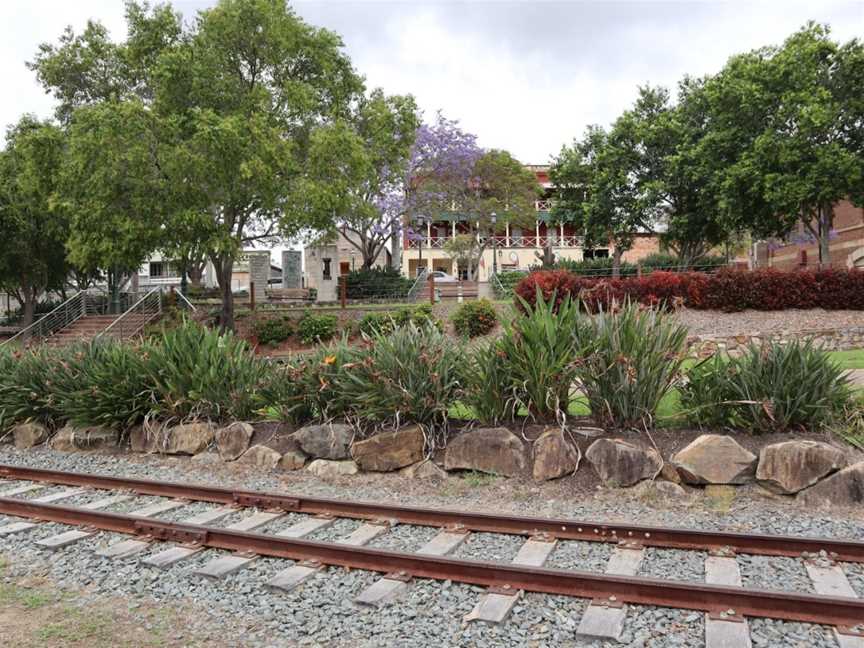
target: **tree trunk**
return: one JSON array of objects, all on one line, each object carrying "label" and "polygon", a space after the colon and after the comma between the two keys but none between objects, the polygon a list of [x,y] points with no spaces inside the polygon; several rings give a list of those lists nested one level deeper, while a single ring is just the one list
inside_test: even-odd
[{"label": "tree trunk", "polygon": [[819,259],[820,267],[830,266],[830,235],[833,223],[833,208],[829,205],[824,205],[820,208],[819,215]]},{"label": "tree trunk", "polygon": [[21,289],[20,293],[22,300],[22,327],[27,327],[33,323],[35,315],[36,299],[37,293],[36,289],[31,286],[26,286]]},{"label": "tree trunk", "polygon": [[203,262],[196,262],[192,261],[187,268],[187,274],[193,288],[200,289],[203,280],[204,264]]},{"label": "tree trunk", "polygon": [[235,327],[234,316],[234,301],[232,289],[232,284],[233,266],[234,260],[230,257],[221,256],[212,258],[216,274],[217,282],[221,291],[222,303],[219,321],[220,330],[224,332],[229,331],[234,331]]},{"label": "tree trunk", "polygon": [[623,253],[623,249],[619,246],[615,246],[613,250],[613,254],[612,273],[612,277],[616,279],[620,277],[621,262]]}]

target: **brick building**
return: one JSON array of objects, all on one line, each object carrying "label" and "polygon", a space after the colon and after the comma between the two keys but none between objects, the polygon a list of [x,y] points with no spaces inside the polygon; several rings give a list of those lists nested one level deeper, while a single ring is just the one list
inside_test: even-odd
[{"label": "brick building", "polygon": [[[843,200],[834,205],[834,219],[833,232],[829,241],[830,257],[830,267],[835,268],[864,268],[864,209],[854,206],[851,202]],[[818,266],[819,260],[818,243],[809,234],[803,224],[799,223],[797,229],[788,237],[786,242],[779,245],[760,242],[754,245],[752,253],[752,262],[755,267],[771,267],[783,270]]]},{"label": "brick building", "polygon": [[[544,165],[527,165],[535,174],[545,194],[535,203],[537,217],[533,227],[513,227],[507,225],[490,240],[480,259],[477,279],[482,282],[488,280],[493,271],[493,255],[497,257],[498,271],[524,270],[538,263],[545,246],[550,242],[556,258],[576,260],[611,256],[612,246],[584,249],[581,233],[576,225],[549,223],[554,190],[548,175],[549,167]],[[407,231],[403,237],[401,270],[404,276],[414,277],[422,266],[465,278],[466,269],[456,267],[456,263],[444,249],[445,243],[456,236],[472,230],[467,216],[458,214],[446,214],[427,224],[425,232],[409,237]],[[637,236],[632,249],[624,253],[623,260],[634,262],[660,250],[657,235],[646,233]]]}]

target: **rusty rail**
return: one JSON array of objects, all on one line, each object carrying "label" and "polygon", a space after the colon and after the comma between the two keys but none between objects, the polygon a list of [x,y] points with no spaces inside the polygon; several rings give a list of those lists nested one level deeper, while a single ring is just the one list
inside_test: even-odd
[{"label": "rusty rail", "polygon": [[864,563],[864,542],[849,540],[707,531],[637,525],[612,524],[562,519],[551,519],[466,512],[294,496],[270,492],[244,490],[57,471],[0,464],[0,477],[97,488],[129,490],[145,495],[181,498],[197,501],[277,509],[308,514],[325,514],[354,519],[392,519],[401,523],[435,527],[460,526],[467,530],[528,536],[543,532],[559,539],[606,542],[631,541],[647,546],[680,549],[726,551],[748,554],[798,557],[805,553],[825,552],[837,560]]},{"label": "rusty rail", "polygon": [[738,615],[852,627],[864,619],[864,600],[858,599],[671,581],[640,577],[626,577],[575,571],[568,571],[410,554],[392,551],[288,538],[264,534],[233,531],[222,528],[167,522],[121,514],[0,497],[0,513],[46,521],[92,527],[103,530],[160,539],[193,542],[205,547],[296,560],[313,560],[324,564],[386,573],[401,572],[417,577],[453,581],[491,587],[508,585],[511,591],[521,590],[635,604],[643,604],[703,611],[716,614],[731,611]]}]

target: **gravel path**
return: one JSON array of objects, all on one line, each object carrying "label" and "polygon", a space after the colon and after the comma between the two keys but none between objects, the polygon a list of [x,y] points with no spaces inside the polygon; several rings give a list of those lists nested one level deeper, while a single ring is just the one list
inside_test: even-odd
[{"label": "gravel path", "polygon": [[[355,606],[352,599],[380,575],[356,570],[326,568],[292,593],[272,593],[264,585],[275,573],[289,567],[290,561],[260,558],[245,569],[216,583],[193,576],[192,571],[225,552],[209,549],[164,571],[140,565],[140,559],[164,548],[157,545],[130,559],[111,561],[94,556],[94,549],[123,536],[101,533],[56,553],[36,549],[33,540],[67,529],[63,525],[42,524],[31,532],[0,538],[0,552],[9,562],[1,577],[14,581],[42,575],[79,598],[97,602],[99,596],[121,596],[171,605],[182,601],[198,607],[201,613],[188,618],[190,634],[225,623],[244,629],[235,646],[400,646],[487,646],[700,647],[704,645],[703,613],[630,605],[622,644],[575,640],[574,633],[587,601],[526,593],[503,626],[462,622],[482,595],[482,588],[417,579],[403,598],[385,608],[372,610]],[[339,498],[523,514],[690,527],[858,538],[864,536],[864,517],[851,512],[845,515],[803,515],[800,509],[756,497],[740,496],[725,514],[692,505],[647,506],[615,490],[600,490],[592,497],[546,496],[532,484],[509,479],[447,495],[440,484],[421,484],[391,476],[390,480],[363,477],[328,483],[305,474],[275,475],[211,466],[199,472],[188,462],[152,457],[121,457],[55,453],[47,450],[24,453],[0,447],[0,462],[177,481],[191,481]],[[787,648],[835,646],[831,633],[817,626],[753,620],[754,645]],[[738,556],[746,586],[776,587],[778,582],[792,583],[798,591],[810,591],[809,580],[797,560]],[[703,580],[701,552],[673,552],[648,548],[641,574]],[[605,544],[562,540],[549,558],[548,567],[602,571],[613,547]],[[474,533],[455,553],[460,557],[510,562],[524,541],[522,537]],[[369,546],[406,551],[417,549],[439,532],[436,528],[396,525]],[[341,519],[310,538],[332,541],[351,532],[359,523]],[[292,513],[264,529],[272,534],[308,517]],[[196,504],[158,516],[180,519],[213,505]],[[846,571],[859,593],[864,589],[864,571],[857,564]],[[123,511],[134,510],[158,498],[140,497],[112,508]],[[218,524],[224,527],[233,520],[224,517]]]}]

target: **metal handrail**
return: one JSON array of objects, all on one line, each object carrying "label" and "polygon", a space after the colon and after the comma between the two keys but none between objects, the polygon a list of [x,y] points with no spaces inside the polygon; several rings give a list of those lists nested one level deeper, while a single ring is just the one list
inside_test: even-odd
[{"label": "metal handrail", "polygon": [[420,286],[424,285],[427,274],[427,267],[421,267],[416,279],[414,283],[407,293],[406,298],[410,301],[415,301],[417,297],[417,293]]},{"label": "metal handrail", "polygon": [[193,312],[197,311],[197,309],[185,295],[180,291],[174,291],[173,294],[181,300],[185,304],[187,308]]},{"label": "metal handrail", "polygon": [[106,335],[119,339],[126,339],[136,334],[150,322],[161,314],[162,310],[161,288],[154,288],[148,292],[95,337],[96,341]]},{"label": "metal handrail", "polygon": [[0,346],[11,343],[16,340],[28,340],[34,337],[44,338],[65,327],[87,314],[86,291],[80,291],[48,313],[0,344]]}]

